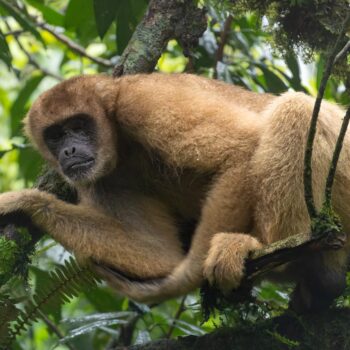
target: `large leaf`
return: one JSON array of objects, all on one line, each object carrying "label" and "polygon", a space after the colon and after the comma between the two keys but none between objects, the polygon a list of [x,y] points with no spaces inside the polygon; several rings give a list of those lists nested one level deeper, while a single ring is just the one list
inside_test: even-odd
[{"label": "large leaf", "polygon": [[57,26],[61,26],[61,28],[64,24],[64,16],[60,13],[52,8],[44,4],[42,1],[38,0],[26,0],[27,3],[41,12],[46,22],[52,25]]},{"label": "large leaf", "polygon": [[143,14],[147,4],[144,0],[118,0],[117,19],[117,50],[118,54],[122,54],[130,39],[135,29]]},{"label": "large leaf", "polygon": [[256,66],[260,68],[262,71],[264,75],[265,81],[269,92],[276,93],[280,93],[286,91],[287,91],[288,87],[286,85],[279,76],[269,69],[269,67],[262,63],[256,63]]},{"label": "large leaf", "polygon": [[123,297],[118,297],[111,289],[106,287],[104,288],[101,287],[93,290],[93,291],[89,290],[85,295],[85,296],[98,312],[106,312],[112,310],[118,310],[122,309],[122,303],[124,299]]},{"label": "large leaf", "polygon": [[119,2],[115,0],[93,0],[94,11],[96,24],[99,36],[102,39],[113,22],[116,18],[117,11],[119,6]]},{"label": "large leaf", "polygon": [[8,45],[5,38],[3,34],[0,29],[0,60],[2,60],[10,69],[11,67],[11,59],[12,61],[11,53],[10,53]]},{"label": "large leaf", "polygon": [[44,44],[45,44],[39,32],[36,28],[36,27],[31,21],[31,20],[26,17],[26,13],[25,12],[21,12],[4,0],[0,0],[0,7],[2,7],[9,15],[13,16],[16,21],[22,26],[22,28],[30,32],[39,40]]},{"label": "large leaf", "polygon": [[18,135],[20,128],[20,124],[23,117],[26,111],[26,104],[33,92],[37,87],[43,78],[43,75],[38,75],[28,80],[18,95],[17,99],[16,99],[11,108],[10,114],[11,116],[11,135],[13,136]]},{"label": "large leaf", "polygon": [[97,31],[94,14],[93,4],[93,0],[70,0],[66,11],[65,20],[65,26],[67,29],[75,31],[79,40],[84,46],[89,44],[97,35]]},{"label": "large leaf", "polygon": [[28,186],[34,182],[43,166],[43,161],[40,155],[31,147],[27,147],[25,148],[21,148],[19,154],[19,159],[18,159],[20,175],[25,181],[25,186]]},{"label": "large leaf", "polygon": [[291,53],[286,57],[286,62],[292,74],[292,77],[288,79],[290,84],[293,89],[297,91],[301,91],[305,90],[303,86],[302,85],[301,80],[300,69],[298,61],[295,55]]}]

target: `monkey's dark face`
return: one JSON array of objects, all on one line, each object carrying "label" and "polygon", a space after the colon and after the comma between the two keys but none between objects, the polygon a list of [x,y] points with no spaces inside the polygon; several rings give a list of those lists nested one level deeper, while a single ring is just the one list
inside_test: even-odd
[{"label": "monkey's dark face", "polygon": [[48,148],[58,161],[63,175],[73,182],[80,182],[88,179],[92,172],[96,161],[96,136],[95,132],[96,128],[95,124],[92,118],[87,115],[82,114],[67,118],[64,122],[51,125],[44,130],[44,140]]}]

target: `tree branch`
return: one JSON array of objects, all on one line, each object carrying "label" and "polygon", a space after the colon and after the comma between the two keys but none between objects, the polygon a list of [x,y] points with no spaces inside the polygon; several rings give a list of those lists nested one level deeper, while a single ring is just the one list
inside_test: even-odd
[{"label": "tree branch", "polygon": [[113,75],[117,77],[126,74],[133,74],[143,72],[152,72],[169,39],[175,38],[179,40],[183,47],[185,55],[188,55],[191,48],[195,45],[206,28],[206,19],[203,10],[198,9],[193,1],[175,0],[151,0],[145,15],[143,19],[137,27],[129,43],[114,70]]},{"label": "tree branch", "polygon": [[336,144],[332,159],[331,164],[327,178],[326,182],[325,195],[325,201],[326,205],[330,205],[331,201],[332,189],[337,165],[345,136],[349,124],[350,118],[350,107],[349,107],[343,120],[339,134]]},{"label": "tree branch", "polygon": [[[64,338],[64,335],[56,325],[51,321],[49,317],[40,310],[38,310],[38,312],[40,316],[43,321],[48,327],[60,340]],[[73,345],[68,342],[66,342],[65,345],[69,350],[76,350],[76,349]]]},{"label": "tree branch", "polygon": [[185,303],[187,296],[185,295],[182,299],[174,317],[166,336],[167,339],[170,339],[175,328],[177,322],[181,316],[182,313],[186,310]]},{"label": "tree branch", "polygon": [[226,19],[222,30],[220,34],[220,40],[218,48],[216,54],[216,58],[213,77],[216,79],[218,78],[218,63],[223,61],[224,53],[224,48],[226,44],[231,28],[231,25],[233,21],[233,16],[229,15]]},{"label": "tree branch", "polygon": [[145,344],[126,347],[118,347],[114,350],[211,350],[215,349],[236,350],[256,349],[263,350],[284,350],[288,349],[307,350],[324,350],[347,349],[350,342],[350,329],[348,325],[350,321],[350,311],[347,309],[337,309],[333,310],[328,310],[321,314],[314,314],[297,317],[293,315],[285,315],[271,319],[266,320],[262,320],[250,326],[246,324],[241,325],[231,328],[223,327],[203,336],[192,336],[180,337],[177,339],[163,339]]}]

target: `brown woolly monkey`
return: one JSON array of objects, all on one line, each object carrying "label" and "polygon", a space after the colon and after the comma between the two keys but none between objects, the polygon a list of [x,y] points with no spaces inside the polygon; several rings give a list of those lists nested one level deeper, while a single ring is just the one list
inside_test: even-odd
[{"label": "brown woolly monkey", "polygon": [[[29,216],[34,224],[75,253],[80,260],[87,261],[116,288],[133,299],[146,302],[162,300],[186,293],[200,286],[204,279],[216,284],[225,293],[238,286],[244,274],[244,261],[249,252],[293,234],[308,231],[310,222],[304,201],[302,176],[304,151],[314,100],[301,93],[286,93],[279,97],[249,92],[237,87],[191,75],[173,75],[151,74],[130,76],[114,79],[102,75],[77,77],[59,84],[39,97],[31,109],[25,121],[26,133],[47,162],[61,173],[78,191],[79,205],[68,204],[47,193],[32,189],[2,194],[0,198],[0,212],[3,217],[17,213]],[[292,303],[295,309],[313,309],[328,305],[343,289],[348,248],[316,254],[287,267],[281,274],[288,279],[292,278],[298,283]],[[324,101],[320,114],[313,158],[315,201],[320,208],[325,180],[334,146],[343,116],[343,109]],[[341,217],[346,232],[350,231],[350,140],[347,135],[339,163],[333,192],[334,206]],[[188,251],[182,246],[185,240],[191,243]],[[304,267],[298,271],[298,264]]]}]

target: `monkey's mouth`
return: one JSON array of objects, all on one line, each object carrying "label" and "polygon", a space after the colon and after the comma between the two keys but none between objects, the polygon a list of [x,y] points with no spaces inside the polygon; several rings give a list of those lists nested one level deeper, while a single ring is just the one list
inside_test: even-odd
[{"label": "monkey's mouth", "polygon": [[63,167],[63,171],[65,175],[72,179],[78,179],[86,175],[89,171],[94,165],[96,160],[92,157],[91,157],[87,159],[85,158],[75,158],[70,161],[65,163]]},{"label": "monkey's mouth", "polygon": [[86,160],[76,160],[67,164],[67,168],[68,172],[70,170],[74,171],[82,169],[91,168],[93,165],[95,161],[92,157]]}]

